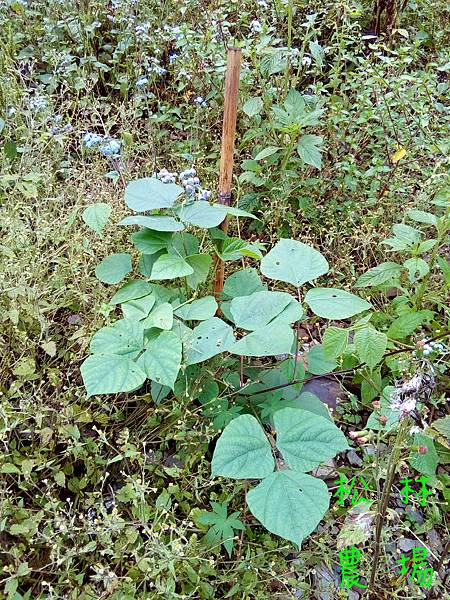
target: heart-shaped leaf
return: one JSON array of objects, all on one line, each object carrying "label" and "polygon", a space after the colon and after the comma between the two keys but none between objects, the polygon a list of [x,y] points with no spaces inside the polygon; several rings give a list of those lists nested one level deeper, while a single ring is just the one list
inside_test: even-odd
[{"label": "heart-shaped leaf", "polygon": [[274,416],[274,423],[277,434],[276,444],[284,459],[292,469],[303,472],[309,471],[323,462],[333,457],[338,453],[349,448],[344,434],[330,420],[311,412],[300,409],[287,407],[276,412]]},{"label": "heart-shaped leaf", "polygon": [[110,205],[106,203],[97,203],[87,207],[84,211],[82,215],[83,221],[92,229],[96,232],[100,234],[106,225],[109,219],[112,210]]},{"label": "heart-shaped leaf", "polygon": [[329,266],[326,260],[320,252],[309,246],[298,241],[287,239],[281,239],[267,255],[261,260],[261,272],[269,278],[290,283],[296,287],[298,287],[307,282],[311,281],[328,272]]},{"label": "heart-shaped leaf", "polygon": [[285,307],[293,300],[292,296],[284,292],[259,291],[247,296],[240,296],[231,300],[230,310],[234,321],[237,327],[249,330],[255,330],[266,325],[282,312]]},{"label": "heart-shaped leaf", "polygon": [[247,493],[247,502],[251,513],[271,532],[300,546],[303,539],[315,529],[329,507],[329,495],[327,485],[321,480],[305,474],[289,470],[280,470],[270,474],[257,486]]},{"label": "heart-shaped leaf", "polygon": [[141,323],[135,321],[124,319],[116,321],[113,325],[104,327],[97,332],[93,337],[90,344],[90,349],[92,353],[105,354],[124,355],[130,358],[136,357],[143,347],[143,340],[144,330]]},{"label": "heart-shaped leaf", "polygon": [[118,290],[114,296],[110,299],[109,304],[114,305],[121,304],[130,300],[133,300],[148,295],[151,291],[151,284],[143,280],[135,280],[127,283]]},{"label": "heart-shaped leaf", "polygon": [[178,278],[194,274],[194,270],[186,260],[179,256],[174,254],[164,254],[157,259],[153,265],[151,271],[151,280],[164,280]]},{"label": "heart-shaped leaf", "polygon": [[81,367],[81,373],[88,397],[99,394],[109,394],[132,391],[139,388],[144,382],[146,378],[144,371],[132,360],[125,356],[121,356],[109,354],[96,354],[87,358],[83,363]]},{"label": "heart-shaped leaf", "polygon": [[294,341],[294,333],[289,324],[281,322],[275,322],[262,327],[243,337],[230,347],[229,351],[234,354],[238,354],[244,356],[272,356],[289,353],[292,349]]},{"label": "heart-shaped leaf", "polygon": [[213,296],[206,296],[183,305],[179,308],[175,309],[175,314],[176,316],[185,320],[206,320],[214,317],[218,307],[216,300]]},{"label": "heart-shaped leaf", "polygon": [[262,478],[273,472],[275,464],[270,444],[260,424],[252,415],[246,414],[233,419],[225,428],[216,444],[212,460],[212,474],[239,479]]},{"label": "heart-shaped leaf", "polygon": [[172,207],[176,200],[184,191],[182,187],[172,183],[165,184],[160,180],[154,177],[142,178],[131,181],[126,187],[125,192],[125,202],[129,208],[138,212],[144,212],[156,209]]},{"label": "heart-shaped leaf", "polygon": [[117,253],[109,256],[102,260],[97,266],[95,270],[95,275],[101,282],[109,284],[115,284],[123,280],[126,275],[131,272],[132,268],[131,263],[131,256],[127,253]]},{"label": "heart-shaped leaf", "polygon": [[150,341],[144,354],[139,358],[138,363],[145,372],[148,378],[162,385],[167,386],[173,389],[181,364],[182,354],[182,346],[181,341],[178,335],[171,331],[163,331],[154,339]]},{"label": "heart-shaped leaf", "polygon": [[346,291],[334,288],[313,288],[308,291],[305,297],[305,301],[316,315],[329,319],[345,319],[367,310],[371,309],[371,304],[365,300]]},{"label": "heart-shaped leaf", "polygon": [[232,328],[219,318],[214,317],[201,323],[193,329],[191,334],[185,342],[184,347],[185,358],[188,365],[195,364],[206,360],[218,354],[229,350],[235,339]]}]

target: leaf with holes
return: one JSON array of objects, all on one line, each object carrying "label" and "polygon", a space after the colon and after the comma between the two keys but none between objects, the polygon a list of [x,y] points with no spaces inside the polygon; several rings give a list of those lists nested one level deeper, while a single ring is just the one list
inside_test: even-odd
[{"label": "leaf with holes", "polygon": [[309,246],[298,241],[287,239],[281,239],[274,247],[261,261],[261,271],[265,276],[269,278],[286,282],[298,287],[307,282],[311,281],[328,272],[329,266],[326,260],[320,252]]},{"label": "leaf with holes", "polygon": [[273,472],[275,465],[270,444],[261,426],[253,415],[245,414],[234,419],[226,426],[216,444],[212,460],[212,474],[238,479],[245,479],[262,478]]},{"label": "leaf with holes", "polygon": [[329,495],[327,485],[321,480],[305,474],[289,470],[281,470],[272,473],[247,494],[247,503],[252,514],[272,533],[290,541],[300,546],[304,538],[312,533],[325,514],[329,506]]},{"label": "leaf with holes", "polygon": [[193,329],[191,334],[185,342],[184,347],[184,351],[186,362],[189,365],[202,362],[216,355],[229,350],[234,341],[234,336],[232,328],[219,318],[214,317],[201,323]]},{"label": "leaf with holes", "polygon": [[305,297],[305,301],[316,315],[329,319],[345,319],[367,310],[371,309],[371,304],[355,295],[340,289],[332,288],[313,288],[308,291]]},{"label": "leaf with holes", "polygon": [[295,470],[303,472],[309,471],[323,462],[332,458],[338,453],[348,449],[348,445],[345,437],[341,430],[329,420],[311,412],[295,408],[286,408],[274,413],[274,423],[277,434],[276,445],[288,465]]}]

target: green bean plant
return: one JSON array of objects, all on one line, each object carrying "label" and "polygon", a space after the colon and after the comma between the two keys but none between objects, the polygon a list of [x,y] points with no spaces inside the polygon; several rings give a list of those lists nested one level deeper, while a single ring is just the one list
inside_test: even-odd
[{"label": "green bean plant", "polygon": [[[81,371],[88,396],[137,391],[149,382],[153,395],[165,396],[186,386],[186,378],[204,382],[196,397],[208,405],[219,396],[218,376],[210,370],[210,360],[220,356],[223,369],[227,368],[228,399],[239,398],[218,426],[225,427],[217,443],[212,463],[213,474],[242,479],[262,479],[261,483],[249,492],[247,499],[250,510],[269,530],[298,544],[314,529],[328,508],[329,498],[326,484],[305,473],[348,447],[346,440],[317,399],[298,394],[299,386],[288,386],[279,393],[262,395],[259,403],[251,395],[270,381],[289,382],[305,367],[298,365],[298,342],[294,325],[302,320],[306,306],[315,315],[324,319],[348,319],[371,308],[369,302],[345,290],[310,286],[311,282],[326,274],[330,268],[324,256],[312,247],[293,239],[280,239],[264,257],[260,245],[226,236],[218,227],[226,215],[249,218],[254,216],[242,210],[200,200],[175,183],[164,183],[155,176],[131,181],[125,190],[125,203],[136,213],[123,219],[119,225],[141,226],[131,237],[139,253],[139,277],[127,281],[112,297],[108,304],[121,309],[122,317],[96,332],[90,343],[90,354],[82,364]],[[225,282],[219,318],[216,299],[207,293],[207,276],[213,261],[212,253],[205,251],[208,246],[225,261],[239,260],[245,256],[261,261],[260,271],[270,284],[264,284],[255,268],[244,268],[233,273]],[[122,282],[132,270],[132,255],[125,252],[106,257],[96,268],[96,276],[108,285]],[[262,370],[250,365],[243,368],[243,361],[278,356],[284,358],[279,369]],[[319,345],[308,353],[311,370],[323,361]],[[270,433],[268,438],[260,422],[274,426],[277,433],[276,443]],[[279,281],[295,291],[295,295],[273,288]],[[325,371],[336,366],[325,362]]]}]

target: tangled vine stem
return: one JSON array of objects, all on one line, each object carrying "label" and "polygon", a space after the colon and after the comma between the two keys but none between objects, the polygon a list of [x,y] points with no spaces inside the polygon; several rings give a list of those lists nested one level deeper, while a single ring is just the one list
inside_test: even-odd
[{"label": "tangled vine stem", "polygon": [[[319,375],[314,375],[301,380],[293,380],[287,383],[281,384],[260,390],[252,393],[252,395],[258,395],[298,384],[303,384],[315,379],[326,377],[330,377],[336,375],[340,375],[354,372],[365,366],[365,363],[360,363],[354,367],[330,372]],[[386,357],[401,353],[412,352],[416,348],[402,348],[387,353],[383,356]],[[428,343],[442,338],[450,336],[450,330],[447,331],[428,340]],[[229,395],[232,396],[242,393],[242,387],[241,389]]]}]

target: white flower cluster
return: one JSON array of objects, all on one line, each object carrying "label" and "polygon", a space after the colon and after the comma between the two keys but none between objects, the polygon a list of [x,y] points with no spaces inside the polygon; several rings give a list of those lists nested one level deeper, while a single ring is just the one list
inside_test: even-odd
[{"label": "white flower cluster", "polygon": [[171,172],[164,168],[158,172],[158,178],[164,183],[176,183],[178,178],[179,183],[184,187],[186,194],[190,196],[196,193],[197,200],[208,201],[212,195],[211,191],[200,187],[200,180],[197,176],[195,167],[192,167],[183,171],[179,174],[176,172]]},{"label": "white flower cluster", "polygon": [[423,352],[424,356],[428,356],[433,353],[442,353],[446,351],[446,347],[442,344],[438,342],[434,341],[432,341],[428,342],[425,338],[425,340],[423,340],[424,344],[422,347]]},{"label": "white flower cluster", "polygon": [[400,419],[403,419],[414,412],[418,401],[428,399],[432,392],[435,386],[434,370],[431,364],[427,361],[423,361],[423,370],[414,374],[411,378],[400,383],[396,384],[396,390],[391,394],[390,401],[390,409],[401,413]]},{"label": "white flower cluster", "polygon": [[177,173],[175,172],[170,172],[166,169],[165,168],[158,172],[158,178],[164,183],[176,183]]},{"label": "white flower cluster", "polygon": [[196,175],[196,171],[194,167],[181,172],[179,176],[181,185],[185,188],[185,190],[188,194],[195,192],[198,188],[200,184],[200,180]]}]

